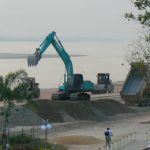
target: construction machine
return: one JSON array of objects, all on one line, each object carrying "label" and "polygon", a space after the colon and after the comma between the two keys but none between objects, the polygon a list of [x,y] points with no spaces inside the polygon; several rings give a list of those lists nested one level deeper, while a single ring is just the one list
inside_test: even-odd
[{"label": "construction machine", "polygon": [[94,84],[94,88],[92,92],[92,94],[96,94],[107,93],[113,93],[114,91],[114,85],[113,85],[111,80],[110,79],[110,74],[108,73],[98,73],[97,76],[97,82],[98,83]]},{"label": "construction machine", "polygon": [[34,77],[29,77],[21,79],[24,81],[22,82],[26,82],[29,86],[28,91],[32,96],[34,98],[39,98],[40,96],[40,92],[39,83],[36,82]]},{"label": "construction machine", "polygon": [[[11,90],[13,90],[19,86],[20,84],[24,83],[26,84],[28,88],[27,89],[28,94],[31,95],[32,98],[39,98],[40,96],[40,92],[39,83],[36,82],[34,77],[27,77],[29,76],[25,73],[19,73],[21,74],[17,75],[18,76],[10,80],[9,85],[8,83],[8,88],[9,86]],[[0,82],[3,82],[3,79],[1,75],[0,78]]]},{"label": "construction machine", "polygon": [[28,59],[28,66],[36,66],[42,57],[43,54],[47,49],[50,45],[52,45],[62,60],[65,66],[67,74],[64,75],[64,81],[63,85],[59,87],[58,92],[53,94],[52,95],[51,99],[54,100],[90,100],[90,94],[86,92],[90,92],[93,90],[94,84],[90,81],[84,81],[83,76],[82,74],[74,74],[72,61],[69,55],[64,48],[62,44],[58,38],[55,31],[54,33],[54,31],[49,34],[48,35],[36,50],[34,54],[28,56],[27,61]]},{"label": "construction machine", "polygon": [[146,106],[150,104],[150,69],[148,65],[146,64],[136,63],[132,63],[128,74],[124,82],[123,87],[120,93],[122,99],[125,100],[125,104],[129,105],[133,105]]},{"label": "construction machine", "polygon": [[24,83],[26,83],[28,86],[28,91],[27,91],[32,97],[33,98],[39,98],[40,96],[40,92],[39,83],[36,82],[34,77],[30,77],[21,75],[22,76],[17,76],[19,77],[14,80],[13,81],[10,86],[11,90],[12,89],[16,88],[19,84]]}]

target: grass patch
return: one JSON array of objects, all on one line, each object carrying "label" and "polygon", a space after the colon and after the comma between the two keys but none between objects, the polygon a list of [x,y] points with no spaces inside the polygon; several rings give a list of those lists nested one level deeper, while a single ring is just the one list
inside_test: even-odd
[{"label": "grass patch", "polygon": [[[13,135],[9,137],[10,150],[44,150],[45,144],[45,140],[37,138],[32,138],[31,136],[23,134],[24,135],[18,134],[20,135]],[[52,144],[47,142],[46,145],[47,146],[47,150],[66,150],[69,149],[65,146],[58,144]],[[0,148],[0,150],[2,149],[2,145]]]}]

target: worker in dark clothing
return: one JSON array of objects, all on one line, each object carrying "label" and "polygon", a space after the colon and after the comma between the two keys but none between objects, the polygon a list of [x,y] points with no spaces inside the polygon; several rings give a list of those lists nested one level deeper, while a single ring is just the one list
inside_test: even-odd
[{"label": "worker in dark clothing", "polygon": [[105,136],[106,146],[107,147],[111,148],[111,139],[113,135],[111,130],[109,129],[111,128],[107,128],[107,129],[104,133]]}]

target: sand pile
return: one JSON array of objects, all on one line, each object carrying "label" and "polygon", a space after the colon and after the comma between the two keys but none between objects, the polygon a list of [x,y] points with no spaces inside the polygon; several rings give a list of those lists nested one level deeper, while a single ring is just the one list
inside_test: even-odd
[{"label": "sand pile", "polygon": [[[108,120],[110,116],[113,116],[118,114],[134,112],[133,110],[122,104],[114,100],[108,100],[104,99],[106,100],[92,101],[55,101],[41,100],[37,101],[37,106],[36,110],[33,111],[29,108],[24,110],[24,114],[22,108],[18,109],[18,111],[13,111],[10,117],[9,118],[9,126],[23,125],[25,126],[40,125],[43,121],[43,119],[48,119],[51,121],[49,122],[58,123],[70,122],[81,121],[103,121]],[[0,118],[0,123],[3,124],[3,119],[1,115]]]},{"label": "sand pile", "polygon": [[28,108],[24,109],[22,109],[22,105],[21,107],[19,107],[17,111],[13,110],[9,118],[9,126],[19,126],[23,125],[26,126],[41,125],[42,121],[43,123],[43,118],[41,118],[41,117],[37,115],[38,114],[34,112]]},{"label": "sand pile", "polygon": [[118,114],[133,112],[133,110],[132,110],[126,106],[114,100],[108,100],[104,99],[106,100],[92,101],[52,101],[40,100],[36,103],[38,103],[37,111],[36,109],[38,115],[43,118],[47,118],[53,122],[65,122],[80,121],[84,120],[99,121],[106,120],[111,116]]}]

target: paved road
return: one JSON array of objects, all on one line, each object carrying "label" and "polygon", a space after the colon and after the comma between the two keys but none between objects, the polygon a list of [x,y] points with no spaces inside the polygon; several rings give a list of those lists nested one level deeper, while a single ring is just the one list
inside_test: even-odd
[{"label": "paved road", "polygon": [[147,147],[147,146],[149,142],[147,141],[150,141],[150,135],[146,136],[146,134],[144,132],[140,131],[136,134],[136,136],[135,141],[131,143],[130,143],[127,145],[126,145],[123,147],[117,150],[142,150]]},{"label": "paved road", "polygon": [[147,145],[146,141],[138,141],[140,140],[136,141],[135,142],[125,146],[126,147],[123,147],[117,150],[141,150],[145,148],[146,148]]}]

